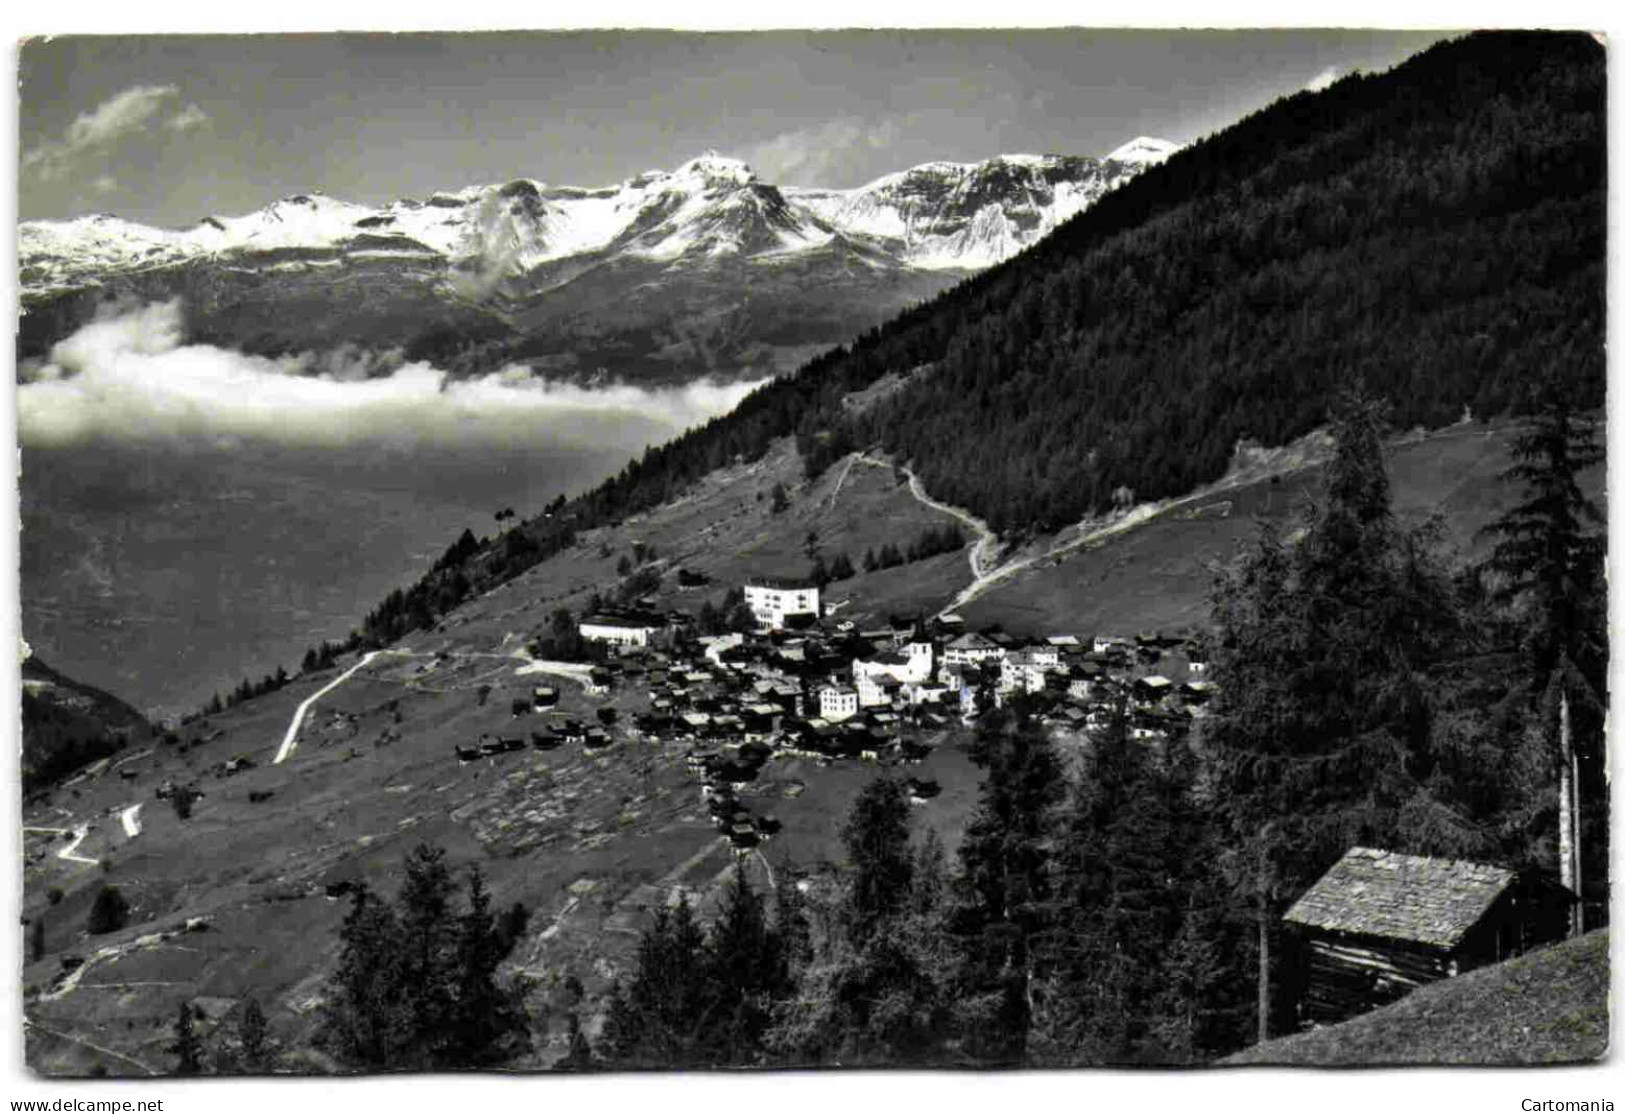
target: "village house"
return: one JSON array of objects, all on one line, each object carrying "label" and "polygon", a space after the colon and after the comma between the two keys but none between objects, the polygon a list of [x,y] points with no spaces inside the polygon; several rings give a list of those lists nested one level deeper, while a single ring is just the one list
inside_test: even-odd
[{"label": "village house", "polygon": [[942,657],[944,665],[963,666],[976,666],[988,661],[1002,661],[1007,653],[1007,649],[979,632],[968,632],[952,640],[945,646]]},{"label": "village house", "polygon": [[768,577],[758,577],[747,580],[744,586],[745,601],[759,626],[775,630],[784,628],[789,620],[793,626],[814,621],[820,616],[820,590],[811,580]]},{"label": "village house", "polygon": [[1058,665],[1058,660],[1050,660],[1050,655],[1044,655],[1027,649],[1007,655],[1002,661],[999,689],[1000,694],[1041,692],[1046,688],[1048,672]]},{"label": "village house", "polygon": [[1141,707],[1150,707],[1158,705],[1173,691],[1173,682],[1166,677],[1158,675],[1150,675],[1136,679],[1132,689],[1136,704]]},{"label": "village house", "polygon": [[844,720],[856,714],[859,708],[859,697],[855,689],[845,686],[825,686],[818,691],[819,711],[819,718],[834,723]]},{"label": "village house", "polygon": [[859,706],[866,709],[873,708],[888,708],[896,705],[902,698],[903,683],[890,674],[882,672],[874,674],[862,674],[857,676],[855,685],[858,697]]},{"label": "village house", "polygon": [[1573,895],[1551,881],[1496,866],[1355,847],[1346,852],[1285,914],[1284,923],[1293,934],[1299,1023],[1334,1023],[1394,1001],[1418,987],[1512,957],[1565,936]]},{"label": "village house", "polygon": [[910,706],[935,703],[951,696],[957,696],[957,688],[943,683],[928,680],[920,682],[903,684],[901,692],[904,700]]}]

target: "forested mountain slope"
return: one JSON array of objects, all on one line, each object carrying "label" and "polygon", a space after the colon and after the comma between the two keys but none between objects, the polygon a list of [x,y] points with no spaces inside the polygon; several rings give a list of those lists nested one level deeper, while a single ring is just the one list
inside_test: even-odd
[{"label": "forested mountain slope", "polygon": [[1142,498],[1177,494],[1220,475],[1238,437],[1278,445],[1322,423],[1328,394],[1357,379],[1392,403],[1398,424],[1445,425],[1468,408],[1482,416],[1516,407],[1525,384],[1553,369],[1584,405],[1600,404],[1603,390],[1605,172],[1603,50],[1584,36],[1488,34],[1443,45],[1382,77],[1355,77],[1278,103],[1175,158],[961,297],[934,370],[863,426],[864,435],[913,460],[930,489],[987,517],[996,528],[1055,527],[1108,504],[1121,484]]},{"label": "forested mountain slope", "polygon": [[[1355,378],[1394,403],[1395,424],[1446,424],[1468,408],[1481,417],[1515,408],[1530,376],[1553,368],[1586,407],[1603,398],[1605,187],[1604,50],[1584,34],[1490,32],[1441,44],[1381,76],[1351,76],[1323,92],[1292,96],[1181,152],[1100,201],[1036,246],[767,388],[730,415],[651,455],[589,498],[594,507],[651,505],[736,454],[759,455],[771,437],[796,429],[814,470],[854,445],[876,441],[913,462],[929,490],[988,519],[996,529],[1055,528],[1109,502],[1124,485],[1142,500],[1177,493],[1220,475],[1238,437],[1278,445],[1324,422],[1329,395]],[[886,374],[925,366],[927,371],[859,420],[843,417],[837,400]]]},{"label": "forested mountain slope", "polygon": [[63,676],[32,654],[22,662],[22,784],[25,794],[54,783],[86,763],[112,755],[130,742],[148,738],[152,731],[140,712],[109,693]]}]

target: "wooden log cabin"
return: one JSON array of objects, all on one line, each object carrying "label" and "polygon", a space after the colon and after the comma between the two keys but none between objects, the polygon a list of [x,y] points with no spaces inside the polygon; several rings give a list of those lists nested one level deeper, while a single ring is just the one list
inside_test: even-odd
[{"label": "wooden log cabin", "polygon": [[1565,937],[1573,894],[1548,880],[1489,865],[1409,855],[1359,847],[1350,850],[1290,908],[1283,919],[1290,932],[1298,992],[1296,1015],[1299,1026],[1338,1022],[1396,1000],[1420,986],[1506,959]]}]

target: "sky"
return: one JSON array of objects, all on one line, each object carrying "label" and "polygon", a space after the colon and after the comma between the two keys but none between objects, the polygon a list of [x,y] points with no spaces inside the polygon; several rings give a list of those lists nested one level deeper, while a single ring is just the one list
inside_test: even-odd
[{"label": "sky", "polygon": [[239,36],[76,36],[30,40],[20,49],[18,219],[60,219],[99,211],[167,227],[188,227],[210,213],[239,214],[296,193],[316,191],[366,204],[521,177],[567,185],[610,185],[652,168],[669,168],[709,149],[747,160],[767,180],[786,185],[852,186],[930,160],[975,161],[1004,152],[1103,155],[1139,134],[1188,143],[1298,89],[1319,87],[1352,70],[1382,71],[1443,36],[1427,31],[893,31],[870,32],[354,34]]}]

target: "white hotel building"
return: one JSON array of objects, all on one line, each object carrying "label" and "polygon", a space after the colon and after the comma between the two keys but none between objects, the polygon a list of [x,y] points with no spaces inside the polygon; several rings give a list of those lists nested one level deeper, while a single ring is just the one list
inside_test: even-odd
[{"label": "white hotel building", "polygon": [[820,613],[820,591],[816,584],[808,580],[764,577],[749,579],[744,586],[745,601],[759,625],[772,629],[779,629],[785,626],[785,620],[791,616],[808,615],[816,619]]}]

